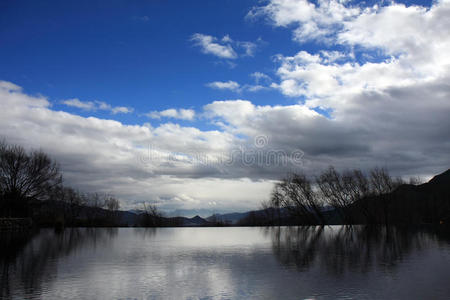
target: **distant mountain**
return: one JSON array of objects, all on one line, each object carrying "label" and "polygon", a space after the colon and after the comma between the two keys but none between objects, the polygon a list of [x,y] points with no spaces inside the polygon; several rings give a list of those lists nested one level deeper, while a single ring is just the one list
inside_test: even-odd
[{"label": "distant mountain", "polygon": [[226,225],[244,225],[248,223],[252,219],[259,219],[259,220],[267,218],[267,214],[278,215],[279,213],[281,218],[288,218],[289,214],[286,208],[282,208],[279,210],[271,208],[267,211],[262,209],[258,210],[254,210],[240,213],[238,212],[223,214],[215,214],[205,219],[210,222],[215,223],[222,223]]},{"label": "distant mountain", "polygon": [[178,209],[174,210],[165,212],[165,216],[170,217],[182,217],[191,218],[197,216],[203,217],[210,216],[217,212],[216,210],[208,209]]},{"label": "distant mountain", "polygon": [[204,219],[197,215],[198,216],[192,217],[194,218],[189,219],[189,223],[190,222],[194,224],[201,225],[205,225],[209,222],[208,221]]},{"label": "distant mountain", "polygon": [[448,169],[448,170],[440,174],[435,176],[427,183],[420,185],[423,186],[431,186],[440,187],[447,190],[447,193],[450,189],[450,169]]},{"label": "distant mountain", "polygon": [[226,224],[230,224],[234,225],[238,223],[238,222],[246,217],[247,217],[250,212],[246,212],[241,213],[235,212],[236,213],[219,214],[215,214],[210,216],[205,219],[210,222],[216,222],[214,223],[221,222]]},{"label": "distant mountain", "polygon": [[203,226],[207,226],[212,225],[211,223],[197,215],[198,216],[196,216],[192,218],[180,217],[162,218],[163,220],[163,225],[176,226],[184,226],[188,227]]},{"label": "distant mountain", "polygon": [[138,209],[130,209],[132,210],[128,210],[128,212],[133,213],[137,215],[139,215],[145,212],[144,210]]},{"label": "distant mountain", "polygon": [[440,174],[435,176],[428,182],[420,185],[404,184],[389,194],[373,197],[366,198],[359,201],[354,205],[354,210],[359,210],[360,206],[368,207],[373,213],[373,218],[376,218],[380,215],[384,215],[387,210],[389,223],[397,223],[408,224],[450,222],[450,169]]}]

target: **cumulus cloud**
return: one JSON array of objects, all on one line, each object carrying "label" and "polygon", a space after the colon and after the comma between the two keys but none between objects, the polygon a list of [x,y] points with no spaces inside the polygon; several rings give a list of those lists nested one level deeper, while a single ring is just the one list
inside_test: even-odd
[{"label": "cumulus cloud", "polygon": [[191,40],[200,48],[203,53],[207,54],[211,54],[221,58],[233,59],[237,58],[237,54],[233,48],[229,43],[232,40],[227,35],[220,41],[216,38],[212,36],[198,33],[192,35]]},{"label": "cumulus cloud", "polygon": [[257,84],[255,85],[245,85],[243,88],[248,91],[251,92],[257,92],[259,91],[268,89],[269,87]]},{"label": "cumulus cloud", "polygon": [[68,106],[79,108],[85,110],[92,111],[90,110],[95,110],[97,106],[96,105],[95,103],[90,101],[86,102],[80,101],[79,99],[75,98],[73,99],[71,99],[63,100],[62,103]]},{"label": "cumulus cloud", "polygon": [[[157,126],[125,125],[119,122],[91,117],[86,118],[65,112],[52,110],[46,98],[26,95],[18,86],[2,81],[0,85],[0,126],[3,135],[9,142],[42,149],[60,161],[67,183],[86,191],[101,191],[114,193],[121,198],[125,208],[139,206],[142,201],[153,201],[166,210],[203,208],[214,205],[213,210],[242,210],[257,207],[260,200],[269,197],[273,181],[289,171],[302,170],[311,175],[332,163],[340,168],[351,167],[366,168],[382,164],[398,175],[428,175],[436,173],[449,164],[450,143],[442,142],[450,140],[449,104],[450,88],[446,79],[430,84],[417,85],[413,88],[398,87],[387,89],[382,93],[364,93],[347,100],[351,104],[341,113],[330,119],[316,112],[313,108],[300,104],[286,106],[276,105],[258,106],[247,100],[214,101],[203,108],[202,115],[221,129],[204,131],[194,127],[185,127],[171,123],[164,123]],[[163,115],[176,116],[180,112],[167,110]]]},{"label": "cumulus cloud", "polygon": [[272,81],[271,77],[264,73],[260,72],[255,72],[249,75],[254,78],[257,85],[258,84],[262,82],[269,83]]},{"label": "cumulus cloud", "polygon": [[[226,171],[226,166],[217,162],[234,146],[236,138],[232,134],[215,130],[203,131],[196,128],[169,123],[162,124],[157,127],[134,125],[125,125],[117,121],[102,119],[91,117],[86,118],[70,113],[52,110],[46,97],[26,95],[17,85],[0,81],[0,120],[1,136],[11,143],[21,144],[27,148],[41,148],[60,162],[66,183],[87,192],[94,191],[115,193],[121,200],[124,208],[142,207],[142,201],[153,201],[165,210],[180,209],[207,208],[214,204],[213,211],[249,209],[258,206],[260,199],[269,193],[272,183],[268,181],[261,182],[235,177],[232,171]],[[244,195],[237,191],[229,191],[233,187],[252,192]]]},{"label": "cumulus cloud", "polygon": [[240,85],[237,82],[233,81],[230,80],[230,81],[223,82],[219,81],[212,82],[207,84],[208,87],[216,89],[224,90],[228,90],[237,91],[240,89]]},{"label": "cumulus cloud", "polygon": [[332,35],[342,27],[343,23],[352,19],[360,13],[360,7],[346,5],[347,1],[325,0],[320,0],[315,4],[306,0],[271,0],[267,5],[260,7],[255,7],[247,14],[247,18],[267,17],[274,25],[279,26],[286,27],[290,25],[297,26],[293,33],[294,39],[299,42],[305,42],[311,40],[325,42],[329,42],[333,40]]},{"label": "cumulus cloud", "polygon": [[133,108],[127,107],[120,106],[116,107],[113,107],[112,106],[111,111],[113,114],[124,113],[131,113],[135,110]]},{"label": "cumulus cloud", "polygon": [[241,56],[253,56],[257,48],[257,44],[253,42],[247,41],[236,41],[232,39],[229,35],[225,35],[224,37],[220,39],[213,36],[199,33],[194,33],[191,38],[195,45],[199,47],[203,53],[212,55],[216,56],[220,58],[229,59],[235,59]]},{"label": "cumulus cloud", "polygon": [[184,120],[193,120],[195,117],[195,111],[191,109],[166,109],[168,110],[158,111],[153,111],[146,114],[146,116],[147,116],[154,119],[169,118],[179,119]]},{"label": "cumulus cloud", "polygon": [[[309,135],[303,131],[316,133],[320,146],[304,142],[305,152],[326,153],[325,132],[333,132],[329,139],[336,142],[335,156],[360,149],[357,161],[385,164],[392,169],[425,168],[429,170],[439,161],[448,167],[449,163],[442,155],[448,149],[448,145],[438,144],[438,139],[430,138],[439,132],[440,140],[447,140],[450,136],[440,129],[449,127],[446,116],[450,109],[443,99],[449,96],[448,82],[450,77],[449,58],[446,54],[450,51],[450,24],[446,16],[450,15],[450,2],[446,0],[433,3],[429,8],[393,3],[368,7],[354,7],[350,2],[320,1],[316,4],[307,1],[273,0],[266,5],[254,8],[248,17],[266,16],[275,26],[293,28],[294,41],[333,42],[340,50],[322,50],[314,52],[300,51],[293,55],[276,55],[279,66],[276,73],[279,80],[271,83],[272,87],[278,89],[285,95],[291,97],[301,97],[301,103],[310,110],[328,109],[331,118],[325,118],[313,129],[304,124],[297,130],[302,138]],[[428,147],[433,144],[433,159],[429,157]],[[351,163],[343,159],[335,165],[344,162]],[[351,144],[338,146],[347,141]],[[307,140],[314,138],[310,135]]]},{"label": "cumulus cloud", "polygon": [[227,81],[217,81],[211,82],[205,85],[214,89],[224,90],[228,90],[240,93],[241,91],[255,92],[271,88],[270,82],[272,82],[271,78],[267,75],[260,72],[253,72],[250,76],[254,78],[255,82],[254,84],[245,84],[241,86],[240,84],[236,82],[231,80]]},{"label": "cumulus cloud", "polygon": [[[340,10],[347,9],[348,13],[341,14],[352,17],[335,19],[342,25],[333,33],[333,39],[344,47],[348,46],[359,49],[361,56],[366,57],[376,56],[376,60],[370,61],[357,60],[353,51],[320,51],[316,53],[301,51],[292,56],[277,55],[279,66],[277,73],[280,79],[280,83],[272,83],[272,87],[277,88],[285,95],[294,97],[305,96],[310,107],[320,105],[339,111],[358,95],[370,92],[381,92],[388,88],[413,86],[419,84],[433,81],[448,75],[450,61],[446,53],[450,52],[450,22],[441,16],[450,14],[450,1],[441,1],[428,8],[393,3],[387,6],[380,7],[376,5],[365,9],[357,10],[336,3]],[[282,12],[294,2],[286,1],[274,1],[259,10],[267,14],[280,26],[303,20],[300,12],[288,15]]]},{"label": "cumulus cloud", "polygon": [[239,42],[236,44],[244,50],[244,55],[247,56],[254,56],[254,53],[257,47],[257,44],[253,43],[254,42],[250,42],[246,41],[248,42]]},{"label": "cumulus cloud", "polygon": [[[205,107],[211,118],[216,119],[223,129],[236,135],[255,136],[266,136],[268,140],[266,150],[281,149],[288,155],[298,150],[304,151],[303,170],[310,174],[315,174],[318,170],[332,164],[340,168],[358,167],[364,169],[379,165],[385,166],[397,175],[424,174],[432,174],[443,170],[450,165],[450,161],[445,153],[450,150],[450,144],[441,142],[450,138],[450,133],[444,128],[450,128],[450,122],[447,117],[450,109],[444,98],[450,96],[450,87],[444,81],[429,85],[420,85],[413,88],[393,88],[381,93],[372,93],[362,94],[347,100],[350,102],[346,109],[331,119],[320,114],[305,105],[279,106],[256,106],[248,101],[240,100],[213,102]],[[279,176],[289,168],[285,166],[272,166],[272,170],[260,170],[261,174],[272,176]]]},{"label": "cumulus cloud", "polygon": [[109,111],[113,114],[124,113],[131,113],[135,110],[132,108],[119,106],[113,107],[109,104],[106,103],[102,101],[82,101],[77,98],[72,98],[74,99],[69,99],[61,101],[61,103],[67,106],[74,107],[84,110],[89,111],[104,110]]},{"label": "cumulus cloud", "polygon": [[241,91],[255,92],[268,89],[270,87],[257,84],[246,84],[242,86],[238,83],[234,81],[230,81],[224,82],[217,81],[206,84],[208,87],[221,90],[228,90],[240,93]]}]

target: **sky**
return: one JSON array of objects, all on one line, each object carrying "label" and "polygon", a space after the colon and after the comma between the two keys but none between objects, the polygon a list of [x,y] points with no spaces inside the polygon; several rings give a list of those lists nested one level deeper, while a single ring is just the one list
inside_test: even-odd
[{"label": "sky", "polygon": [[339,170],[358,168],[366,170],[376,166],[387,168],[394,176],[427,178],[450,168],[450,1],[339,1],[333,0],[201,1],[12,1],[0,1],[0,136],[7,141],[27,148],[44,150],[60,163],[65,183],[84,192],[102,192],[114,194],[120,199],[122,209],[140,208],[143,202],[152,202],[165,211],[182,211],[186,214],[240,211],[258,208],[262,200],[268,199],[274,183],[290,172],[303,172],[312,177],[332,164]]}]

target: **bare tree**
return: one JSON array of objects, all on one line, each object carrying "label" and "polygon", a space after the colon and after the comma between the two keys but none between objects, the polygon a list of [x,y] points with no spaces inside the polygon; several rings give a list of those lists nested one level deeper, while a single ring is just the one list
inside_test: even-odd
[{"label": "bare tree", "polygon": [[83,201],[87,207],[84,210],[87,220],[90,225],[100,222],[103,217],[101,207],[102,209],[105,205],[105,200],[106,196],[102,194],[98,193],[86,193],[82,195],[82,197]]},{"label": "bare tree", "polygon": [[408,183],[412,185],[419,185],[424,183],[424,181],[421,177],[417,176],[413,177],[411,177],[410,176],[409,181]]},{"label": "bare tree", "polygon": [[316,180],[318,186],[321,192],[323,198],[330,206],[334,207],[343,219],[346,224],[352,224],[354,220],[352,215],[347,208],[353,203],[358,192],[356,186],[354,178],[350,172],[348,172],[342,175],[333,168],[335,167],[330,167],[320,175]]},{"label": "bare tree", "polygon": [[120,207],[120,203],[118,199],[113,196],[109,195],[108,195],[104,201],[104,206],[108,211],[109,217],[111,224],[118,224],[119,222],[119,218],[117,212],[118,211]]},{"label": "bare tree", "polygon": [[30,200],[48,200],[52,194],[52,190],[61,184],[62,180],[58,164],[52,160],[49,156],[41,151],[32,151],[27,153],[23,147],[16,145],[8,145],[4,142],[0,142],[0,190],[2,194],[2,198],[14,207],[19,202],[25,205]]},{"label": "bare tree", "polygon": [[[408,185],[399,177],[392,177],[385,168],[374,168],[365,173],[357,169],[338,172],[333,167],[329,167],[317,177],[315,182],[311,183],[304,174],[292,174],[275,184],[271,197],[270,207],[282,207],[298,217],[303,224],[326,223],[323,216],[333,216],[337,213],[341,218],[341,222],[345,224],[355,224],[359,223],[388,225],[392,222],[406,223],[417,222],[438,222],[448,217],[446,211],[448,204],[445,200],[441,201],[437,199],[448,199],[444,185],[434,183],[432,187],[428,184],[418,187]],[[324,203],[329,205],[335,209],[329,213],[323,210]],[[413,177],[409,182],[417,186],[422,180]],[[263,203],[263,208],[268,207],[267,203]]]},{"label": "bare tree", "polygon": [[261,206],[267,225],[275,225],[277,218],[279,222],[280,211],[280,208],[275,206],[274,205],[271,200],[261,201]]},{"label": "bare tree", "polygon": [[382,214],[384,221],[385,225],[389,225],[390,212],[390,208],[393,198],[392,192],[402,184],[404,183],[401,178],[392,178],[389,174],[387,170],[383,168],[373,168],[370,173],[370,179],[372,194],[378,198],[382,209]]},{"label": "bare tree", "polygon": [[105,201],[105,206],[108,210],[113,211],[115,211],[119,210],[120,206],[120,204],[119,200],[112,196],[108,196]]},{"label": "bare tree", "polygon": [[79,192],[70,187],[63,187],[62,190],[61,200],[66,204],[66,219],[67,219],[69,223],[74,224],[79,216],[81,211],[82,206],[85,205],[84,199],[80,194]]},{"label": "bare tree", "polygon": [[144,227],[154,227],[161,226],[162,224],[163,214],[159,210],[155,204],[146,204],[144,201],[143,205],[144,207],[144,211],[142,215],[142,222],[141,222]]},{"label": "bare tree", "polygon": [[318,196],[316,191],[313,190],[311,182],[304,174],[296,174],[294,173],[285,178],[280,182],[276,184],[272,193],[271,201],[273,206],[278,207],[283,207],[305,224],[326,224],[322,213],[322,208],[323,206],[321,200]]},{"label": "bare tree", "polygon": [[362,215],[365,219],[365,223],[371,224],[376,222],[376,215],[371,207],[369,198],[372,196],[372,192],[369,178],[360,170],[356,170],[351,171],[352,178],[353,179],[349,181],[345,180],[350,184],[346,186],[348,186],[351,192],[352,196],[352,204],[356,204],[355,207]]},{"label": "bare tree", "polygon": [[385,224],[388,224],[391,205],[394,190],[404,182],[399,178],[392,178],[386,170],[381,168],[375,168],[370,171],[370,175],[366,176],[362,171],[358,170],[345,171],[341,174],[332,167],[330,167],[317,178],[317,184],[320,189],[325,202],[334,207],[341,216],[346,224],[353,224],[357,219],[357,211],[360,211],[366,219],[366,223],[378,223],[377,216],[381,215]]}]

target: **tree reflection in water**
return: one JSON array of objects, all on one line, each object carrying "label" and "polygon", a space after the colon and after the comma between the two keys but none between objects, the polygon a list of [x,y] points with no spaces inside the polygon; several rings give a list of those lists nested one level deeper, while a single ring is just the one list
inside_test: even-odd
[{"label": "tree reflection in water", "polygon": [[[299,292],[306,297],[320,293],[328,296],[337,289],[343,289],[343,295],[377,295],[381,298],[394,293],[397,299],[405,299],[404,294],[411,282],[409,277],[424,270],[421,277],[415,277],[416,293],[423,289],[432,296],[448,295],[446,282],[448,265],[439,260],[448,256],[450,235],[440,227],[437,231],[430,228],[371,227],[353,226],[327,226],[323,227],[199,228],[75,228],[57,232],[47,229],[36,232],[24,232],[0,233],[0,266],[1,270],[0,299],[16,299],[67,298],[98,298],[109,299],[145,293],[152,299],[182,299],[181,295],[193,295],[198,298],[217,295],[217,291],[226,293],[232,298],[247,299],[275,291],[285,295],[271,298],[298,299]],[[378,293],[378,286],[388,283],[390,279],[379,275],[384,272],[398,274],[404,280],[398,281],[385,292]],[[441,290],[430,292],[435,284]],[[345,290],[349,286],[355,287],[354,291]],[[417,299],[424,295],[419,293]]]},{"label": "tree reflection in water", "polygon": [[40,294],[43,282],[50,282],[57,276],[57,260],[70,255],[79,249],[86,246],[93,247],[97,247],[97,245],[107,243],[118,234],[117,228],[70,228],[59,231],[50,230],[14,232],[4,232],[0,233],[0,265],[1,271],[0,298],[5,299],[9,299],[13,290],[22,289],[26,295],[33,295]]},{"label": "tree reflection in water", "polygon": [[266,236],[270,236],[274,255],[281,264],[290,267],[294,267],[300,271],[306,271],[313,267],[318,267],[327,272],[337,276],[347,272],[369,272],[376,268],[386,271],[391,271],[414,251],[419,252],[433,244],[442,242],[449,243],[450,237],[448,230],[432,228],[418,228],[355,226],[301,226],[297,227],[267,227],[262,229]]}]

